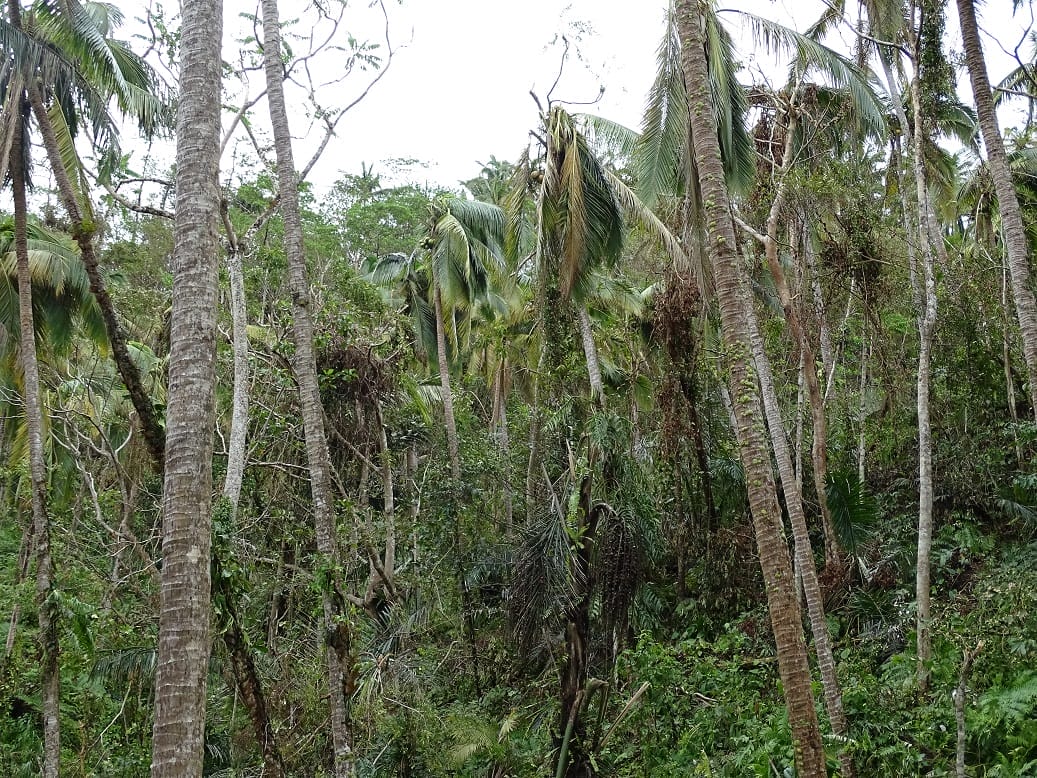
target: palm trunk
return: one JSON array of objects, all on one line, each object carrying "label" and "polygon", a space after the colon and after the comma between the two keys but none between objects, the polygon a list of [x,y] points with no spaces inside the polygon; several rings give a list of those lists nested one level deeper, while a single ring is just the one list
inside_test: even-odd
[{"label": "palm trunk", "polygon": [[101,272],[93,241],[94,225],[83,213],[62,158],[56,135],[46,107],[37,87],[29,90],[30,102],[41,133],[61,199],[72,224],[71,233],[80,250],[80,255],[89,279],[90,289],[99,307],[116,366],[130,397],[156,470],[162,473],[165,454],[165,434],[150,396],[144,387],[139,369],[129,354],[126,337]]},{"label": "palm trunk", "polygon": [[[848,736],[848,726],[838,679],[830,634],[823,607],[823,597],[820,587],[797,475],[789,449],[770,363],[765,354],[754,311],[747,306],[747,317],[754,356],[760,383],[765,414],[786,506],[793,532],[796,572],[802,584],[819,669],[822,679],[825,701],[833,733],[844,742]],[[855,774],[851,754],[844,750],[839,754],[843,778],[851,778]]]},{"label": "palm trunk", "polygon": [[[340,561],[333,500],[331,464],[317,377],[311,305],[298,196],[298,185],[283,85],[284,77],[277,0],[262,0],[265,66],[271,123],[274,135],[281,214],[284,222],[284,237],[293,314],[293,333],[295,348],[292,365],[299,392],[311,489],[317,546],[324,565],[336,570]],[[346,610],[343,586],[336,576],[331,576],[322,593],[324,624],[326,632],[331,729],[334,753],[334,773],[337,778],[352,778],[356,773],[349,702],[355,686],[355,661],[352,648],[352,625]]]},{"label": "palm trunk", "polygon": [[457,482],[460,478],[459,441],[454,413],[452,393],[447,356],[446,338],[443,320],[444,315],[441,288],[438,283],[434,281],[434,309],[436,320],[436,332],[438,369],[441,388],[449,458],[452,478]]},{"label": "palm trunk", "polygon": [[826,775],[825,761],[811,687],[811,678],[798,601],[795,594],[791,562],[784,542],[782,522],[764,431],[759,412],[759,392],[752,360],[742,281],[735,248],[736,242],[710,96],[701,17],[695,0],[678,0],[676,6],[677,22],[682,44],[682,62],[689,91],[690,124],[693,129],[695,157],[699,168],[704,215],[716,285],[732,392],[737,441],[745,476],[770,613],[799,774],[807,778],[820,778]]},{"label": "palm trunk", "polygon": [[1018,198],[1009,167],[1003,138],[999,129],[982,47],[979,37],[973,0],[957,0],[957,4],[967,65],[989,165],[996,192],[1003,228],[1017,316],[1022,339],[1024,360],[1027,368],[1032,413],[1037,414],[1037,305],[1031,285],[1028,244]]},{"label": "palm trunk", "polygon": [[[44,739],[43,777],[58,778],[60,765],[59,698],[60,694],[58,616],[53,598],[53,568],[50,550],[50,525],[47,507],[47,473],[44,455],[43,434],[43,415],[32,306],[32,292],[27,239],[27,212],[23,147],[25,142],[23,121],[21,116],[14,119],[14,137],[11,148],[10,165],[15,212],[14,237],[17,266],[20,331],[20,355],[23,374],[25,415],[28,435],[32,514],[36,544],[36,589],[41,657],[41,692]],[[20,107],[21,102],[17,97],[12,101]]]},{"label": "palm trunk", "polygon": [[163,494],[163,555],[151,778],[197,778],[203,774],[207,672],[210,649],[210,550],[213,435],[215,420],[215,380],[218,228],[222,11],[222,0],[196,0],[183,6],[179,108],[177,117],[176,202],[165,471]]}]

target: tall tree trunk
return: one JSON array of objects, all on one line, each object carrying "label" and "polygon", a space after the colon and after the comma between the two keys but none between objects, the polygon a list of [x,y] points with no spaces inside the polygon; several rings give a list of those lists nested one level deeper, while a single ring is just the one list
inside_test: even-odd
[{"label": "tall tree trunk", "polygon": [[923,150],[924,139],[919,77],[917,73],[910,86],[915,132],[913,140],[913,166],[915,174],[919,237],[921,248],[921,273],[916,275],[916,315],[919,334],[919,349],[916,392],[917,400],[919,464],[919,502],[916,574],[916,626],[919,688],[924,692],[929,686],[932,645],[930,605],[931,586],[930,582],[933,523],[933,475],[930,399],[931,350],[937,314],[935,274],[936,253],[946,266],[943,238],[930,205]]},{"label": "tall tree trunk", "polygon": [[[801,581],[823,687],[826,706],[834,734],[844,742],[848,737],[848,725],[837,675],[830,633],[824,611],[822,594],[805,515],[799,481],[789,449],[770,363],[765,353],[754,311],[748,305],[746,313],[753,352],[759,378],[765,414],[786,506],[793,532],[796,571]],[[844,778],[851,778],[855,774],[852,757],[844,748],[839,756]]]},{"label": "tall tree trunk", "polygon": [[825,760],[813,698],[807,653],[788,551],[784,541],[781,516],[759,407],[759,392],[753,368],[742,281],[735,251],[735,236],[711,102],[701,12],[696,0],[678,0],[676,7],[678,29],[682,45],[682,63],[689,90],[690,121],[694,139],[694,153],[699,170],[704,216],[723,329],[727,365],[730,371],[737,441],[748,487],[748,494],[763,574],[799,774],[807,778],[820,778],[826,775]]},{"label": "tall tree trunk", "polygon": [[249,347],[247,329],[247,315],[245,289],[240,245],[233,244],[228,251],[227,262],[230,290],[230,300],[232,319],[233,381],[233,392],[231,426],[228,444],[228,459],[223,494],[231,502],[232,512],[236,514],[241,491],[245,462],[249,405]]},{"label": "tall tree trunk", "polygon": [[[47,476],[43,439],[43,415],[32,306],[32,294],[27,237],[27,211],[23,146],[25,142],[23,117],[19,116],[13,119],[14,137],[11,148],[9,169],[12,181],[15,219],[14,236],[17,267],[20,334],[20,359],[23,373],[25,414],[28,437],[32,513],[36,546],[36,589],[41,657],[41,692],[44,737],[43,774],[46,778],[58,778],[60,764],[59,696],[60,698],[58,615],[53,598],[53,568],[50,547],[50,525],[47,506]],[[21,100],[16,96],[12,101],[21,109]]]},{"label": "tall tree trunk", "polygon": [[[295,348],[292,365],[299,391],[312,498],[317,546],[324,565],[336,570],[340,561],[333,500],[331,463],[317,378],[313,325],[298,195],[298,184],[283,86],[284,76],[277,0],[262,0],[265,67],[271,123],[275,142],[280,210],[284,223],[284,235],[293,317],[293,333]],[[324,624],[326,632],[331,728],[336,778],[352,778],[356,773],[349,702],[355,686],[355,662],[352,646],[352,626],[346,606],[346,599],[342,583],[337,576],[331,576],[322,593]]]},{"label": "tall tree trunk", "polygon": [[177,118],[176,203],[174,226],[173,285],[168,388],[167,434],[163,502],[161,597],[151,776],[155,778],[194,778],[203,774],[207,672],[210,649],[210,551],[213,432],[215,420],[215,380],[218,229],[222,11],[222,0],[194,0],[183,5],[180,94]]},{"label": "tall tree trunk", "polygon": [[89,280],[90,289],[99,307],[114,361],[129,395],[157,472],[163,472],[166,434],[161,424],[150,396],[144,387],[139,369],[129,354],[126,337],[101,272],[94,244],[95,226],[83,211],[63,161],[56,135],[45,104],[38,88],[32,86],[28,91],[31,105],[37,121],[62,202],[72,224],[71,233],[80,250],[80,255]]},{"label": "tall tree trunk", "polygon": [[[222,639],[230,659],[230,667],[238,693],[248,713],[264,762],[264,774],[274,778],[285,776],[284,762],[269,713],[269,708],[250,645],[238,614],[237,603],[239,594],[227,578],[217,574],[214,586],[214,596],[227,617]],[[237,516],[245,464],[249,399],[249,385],[247,317],[241,246],[231,234],[227,262],[231,297],[233,365],[234,369],[231,429],[228,444],[228,460],[222,493],[229,508],[228,520],[233,523]],[[214,553],[214,565],[217,569],[223,562],[218,549]]]},{"label": "tall tree trunk", "polygon": [[1017,194],[1012,179],[1002,135],[999,128],[982,47],[979,37],[974,0],[957,0],[957,4],[966,60],[991,175],[995,186],[1003,228],[1017,316],[1022,340],[1024,358],[1027,368],[1031,410],[1037,416],[1037,305],[1031,285],[1027,239]]},{"label": "tall tree trunk", "polygon": [[453,398],[450,380],[445,331],[443,319],[444,314],[441,288],[438,282],[433,281],[434,289],[434,311],[436,320],[437,357],[448,448],[448,452],[452,478],[457,482],[460,478],[459,442],[453,405]]}]

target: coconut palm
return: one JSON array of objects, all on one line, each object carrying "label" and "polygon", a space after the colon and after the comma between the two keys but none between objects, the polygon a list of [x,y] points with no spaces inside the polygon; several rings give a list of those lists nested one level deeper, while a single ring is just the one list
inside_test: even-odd
[{"label": "coconut palm", "polygon": [[768,600],[799,773],[806,776],[823,776],[827,774],[813,697],[800,611],[793,585],[791,564],[783,538],[782,523],[764,430],[759,413],[760,404],[745,305],[745,296],[735,248],[735,236],[715,121],[708,92],[709,81],[701,5],[693,0],[680,0],[676,5],[676,21],[681,41],[682,63],[689,90],[689,118],[699,176],[710,258],[716,280],[718,301],[727,351],[738,446],[748,485],[748,494]]},{"label": "coconut palm", "polygon": [[1037,415],[1037,309],[1030,277],[1029,248],[1018,197],[1012,179],[1003,139],[998,126],[998,122],[977,25],[975,5],[971,0],[956,0],[965,50],[965,54],[991,174],[997,195],[1000,215],[1005,235],[1005,245],[1023,348],[1024,359],[1028,372],[1031,411]]},{"label": "coconut palm", "polygon": [[[9,19],[0,21],[0,43],[11,55],[12,66],[3,71],[3,91],[6,110],[24,99],[32,108],[64,206],[73,225],[72,230],[104,320],[114,358],[128,390],[155,462],[161,469],[164,432],[127,346],[125,334],[99,267],[94,244],[95,223],[86,176],[74,145],[81,125],[86,124],[101,156],[101,172],[104,176],[120,156],[116,123],[108,109],[112,103],[119,112],[133,118],[148,135],[164,126],[169,114],[152,70],[123,43],[110,36],[122,20],[122,14],[111,4],[65,0],[57,4],[38,0],[23,12],[18,0],[8,0]],[[12,141],[9,134],[2,138],[6,149]]]}]

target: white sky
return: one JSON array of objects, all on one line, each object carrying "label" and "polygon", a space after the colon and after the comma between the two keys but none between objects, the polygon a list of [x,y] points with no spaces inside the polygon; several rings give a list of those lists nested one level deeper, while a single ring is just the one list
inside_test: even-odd
[{"label": "white sky", "polygon": [[[395,180],[383,159],[415,158],[429,166],[402,172],[402,178],[451,185],[475,175],[492,154],[501,159],[515,159],[536,123],[536,107],[528,92],[532,89],[543,98],[558,74],[561,45],[550,45],[557,34],[566,34],[575,42],[554,98],[575,101],[593,100],[602,84],[606,89],[594,112],[636,128],[654,72],[656,47],[662,34],[666,0],[562,0],[385,0],[391,17],[391,39],[400,47],[386,77],[340,123],[337,134],[311,178],[320,193],[343,172],[359,172],[362,163],[373,164],[386,182]],[[821,0],[726,0],[721,6],[741,8],[801,29],[820,14]],[[346,14],[347,30],[360,39],[381,39],[380,17],[361,0],[353,0]],[[996,31],[1008,49],[1018,45],[1024,20],[986,5],[980,25]],[[242,9],[255,10],[254,0],[226,0],[225,59],[236,60]],[[323,89],[321,100],[327,105],[344,105],[354,98],[370,75],[355,72],[346,82]],[[989,38],[985,41],[992,81],[1006,74],[1013,64]],[[748,37],[738,36],[741,60],[768,71],[765,57],[755,60]],[[327,58],[315,67],[315,78],[336,79],[340,60]],[[281,0],[282,21],[303,13],[310,4],[301,0]],[[319,133],[296,141],[297,165],[303,166]],[[309,125],[300,102],[292,131],[303,137]],[[162,167],[173,157],[170,150],[153,149],[155,165]],[[957,20],[952,3],[948,10],[948,26],[957,41]],[[265,101],[254,108],[259,127],[265,124]],[[262,87],[262,72],[253,75],[253,93]],[[738,30],[737,16],[724,14],[730,29]],[[124,0],[128,18],[143,13]],[[137,166],[144,164],[140,151],[132,158]]]}]

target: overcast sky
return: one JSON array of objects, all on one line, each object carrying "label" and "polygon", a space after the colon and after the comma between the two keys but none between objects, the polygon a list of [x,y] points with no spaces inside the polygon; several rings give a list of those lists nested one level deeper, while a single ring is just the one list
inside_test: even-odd
[{"label": "overcast sky", "polygon": [[[448,185],[478,173],[479,163],[491,158],[515,159],[538,118],[530,90],[544,97],[558,74],[561,50],[557,36],[564,34],[572,40],[572,49],[554,98],[572,101],[590,101],[605,87],[601,100],[590,110],[636,128],[654,72],[656,48],[662,33],[666,0],[623,2],[616,0],[403,0],[385,0],[390,13],[390,37],[398,48],[389,72],[340,123],[337,135],[311,177],[320,192],[343,171],[356,173],[365,162],[390,179],[389,158],[413,158],[428,164],[401,175]],[[721,5],[746,9],[801,29],[819,15],[821,0],[728,0]],[[382,40],[380,12],[354,0],[346,14],[345,30],[362,40]],[[1019,41],[1021,22],[987,3],[981,25],[998,33],[1004,46],[1012,49]],[[234,61],[243,27],[242,11],[255,11],[255,4],[226,0],[225,58]],[[320,98],[326,106],[342,106],[353,100],[371,75],[356,72],[344,81],[324,88]],[[759,74],[774,70],[764,56],[756,57],[746,36],[739,35],[740,59]],[[339,77],[341,54],[319,61],[311,72],[317,81]],[[996,79],[1007,72],[1012,62],[988,39],[991,76]],[[312,149],[316,132],[296,140],[298,163],[301,167]],[[282,21],[301,14],[306,2],[281,0]],[[300,101],[292,131],[303,137],[309,126]],[[950,4],[948,26],[955,40],[957,19]],[[123,1],[128,17],[140,14],[139,6]],[[253,74],[252,93],[262,88],[262,73]],[[723,15],[729,26],[738,31],[737,14]],[[299,33],[310,28],[302,19],[292,29]],[[265,103],[258,104],[257,116],[265,118]],[[142,165],[140,151],[133,159]],[[304,46],[297,40],[296,53]]]}]

